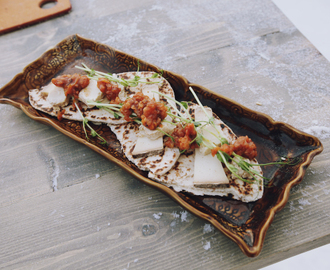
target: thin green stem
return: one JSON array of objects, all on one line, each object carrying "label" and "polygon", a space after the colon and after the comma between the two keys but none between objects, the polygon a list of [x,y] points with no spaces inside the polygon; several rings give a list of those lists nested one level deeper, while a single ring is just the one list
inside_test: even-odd
[{"label": "thin green stem", "polygon": [[156,84],[160,82],[161,81],[152,82],[154,81],[149,81],[146,79],[150,79],[154,77],[146,78],[142,78],[136,75],[133,79],[126,80],[121,78],[118,78],[112,74],[98,71],[93,70],[95,69],[90,69],[88,66],[83,63],[82,62],[82,67],[78,66],[75,66],[75,68],[82,70],[88,73],[88,77],[91,78],[105,78],[109,80],[110,81],[116,82],[126,87],[127,86],[131,86],[135,87],[136,86],[140,83],[149,84]]},{"label": "thin green stem", "polygon": [[[152,92],[157,93],[160,95],[165,97],[165,98],[170,100],[174,102],[180,106],[184,111],[186,115],[189,120],[192,120],[189,113],[185,107],[179,102],[171,97],[170,97],[167,95],[156,91],[152,91]],[[183,115],[172,103],[168,102],[174,110],[178,113],[183,117],[184,117]]]},{"label": "thin green stem", "polygon": [[85,126],[86,126],[91,130],[91,134],[94,138],[96,136],[102,140],[102,144],[106,144],[107,142],[104,138],[97,133],[88,123],[88,119],[84,117],[76,102],[74,102],[75,106],[77,109],[79,113],[82,118],[83,122],[83,129],[87,140],[89,140],[89,139]]}]

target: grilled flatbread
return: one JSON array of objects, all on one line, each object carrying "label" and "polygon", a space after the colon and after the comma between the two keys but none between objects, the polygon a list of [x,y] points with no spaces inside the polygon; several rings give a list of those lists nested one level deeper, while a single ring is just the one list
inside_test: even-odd
[{"label": "grilled flatbread", "polygon": [[[229,184],[220,185],[211,188],[205,187],[197,187],[194,184],[194,177],[195,169],[199,169],[203,170],[203,168],[195,168],[195,153],[197,150],[193,153],[182,153],[179,158],[171,170],[164,174],[159,175],[158,173],[149,172],[148,177],[169,187],[171,187],[178,192],[183,191],[191,193],[195,195],[228,196],[241,201],[246,202],[254,201],[260,199],[263,194],[263,181],[262,177],[257,177],[257,181],[245,171],[244,171],[234,163],[233,164],[238,170],[237,174],[242,177],[245,181],[240,180],[219,162],[218,166],[223,166],[226,175],[229,181]],[[220,132],[222,137],[226,138],[230,144],[234,143],[237,137],[234,133],[217,115],[213,113],[214,123],[221,128]],[[244,160],[257,165],[252,168],[262,176],[262,171],[256,159],[251,160],[246,159]],[[192,117],[195,118],[195,110],[198,109],[198,105],[189,103],[189,112]]]},{"label": "grilled flatbread", "polygon": [[[254,201],[260,199],[263,193],[263,179],[258,176],[257,181],[250,175],[234,164],[233,164],[238,170],[237,174],[242,177],[245,181],[239,179],[226,168],[224,168],[225,173],[229,181],[229,184],[210,188],[206,187],[196,187],[194,184],[195,162],[195,152],[186,153],[180,154],[178,148],[165,148],[164,153],[152,155],[147,157],[139,158],[134,158],[132,154],[135,144],[139,135],[139,128],[137,124],[133,123],[128,123],[120,125],[108,125],[116,135],[122,146],[122,149],[129,160],[142,170],[149,171],[148,177],[173,189],[178,192],[183,191],[191,193],[195,195],[228,196],[241,201],[246,202]],[[225,138],[232,144],[238,138],[233,132],[217,115],[213,114],[215,124],[221,128],[221,135]],[[252,160],[244,159],[247,161],[257,165],[252,168],[262,176],[262,171],[256,159]],[[189,103],[189,113],[195,119],[195,110],[199,105]],[[219,160],[218,166],[223,166]]]},{"label": "grilled flatbread", "polygon": [[[152,72],[132,72],[122,73],[115,75],[119,78],[127,80],[132,79],[136,76],[141,77],[140,81],[155,82],[151,84],[145,83],[140,83],[135,87],[118,85],[122,90],[119,94],[119,98],[123,101],[138,92],[142,92],[146,94],[153,93],[150,91],[156,91],[174,98],[174,93],[169,83],[162,77],[151,78],[156,73]],[[53,106],[47,99],[48,94],[46,86],[40,89],[34,89],[29,91],[29,100],[31,105],[36,109],[56,117],[64,108],[65,112],[61,118],[78,121],[83,120],[78,110],[73,106],[72,102],[64,106]],[[91,108],[82,103],[82,112],[84,117],[90,121],[101,123],[120,124],[128,122],[123,118],[116,118],[114,114],[104,109],[100,109],[95,107]],[[166,102],[165,98],[159,95],[159,100]],[[100,102],[107,104],[110,102],[105,99]]]},{"label": "grilled flatbread", "polygon": [[139,132],[139,125],[135,123],[130,122],[125,124],[117,125],[109,125],[112,132],[114,132],[118,139],[121,144],[122,149],[129,161],[133,163],[140,169],[145,171],[149,171],[157,175],[162,175],[169,171],[173,167],[180,155],[180,152],[178,148],[170,148],[166,147],[160,154],[151,155],[147,155],[143,157],[134,157],[132,153],[136,144],[138,138]]},{"label": "grilled flatbread", "polygon": [[[232,199],[240,200],[244,202],[249,202],[257,200],[261,198],[263,194],[263,182],[261,177],[258,177],[259,181],[252,180],[246,172],[241,170],[237,173],[242,177],[246,179],[246,182],[236,178],[226,169],[225,170],[227,177],[230,181],[230,185],[225,185],[215,188],[199,188],[194,186],[194,153],[190,154],[182,154],[170,171],[162,175],[159,175],[149,172],[148,177],[167,186],[172,188],[178,192],[182,191],[191,193],[195,195],[228,196],[234,198]],[[261,174],[263,173],[258,165],[252,167]],[[257,164],[256,160],[251,161]],[[221,164],[219,160],[219,167]]]},{"label": "grilled flatbread", "polygon": [[[143,126],[133,122],[128,122],[123,118],[119,118],[109,111],[95,107],[90,107],[82,103],[82,109],[83,117],[91,121],[98,123],[106,123],[115,135],[121,144],[122,149],[128,160],[135,164],[138,168],[145,171],[149,171],[148,177],[169,187],[173,188],[176,192],[185,191],[196,195],[227,196],[246,202],[254,201],[262,197],[263,191],[263,181],[262,177],[257,176],[257,180],[232,162],[237,169],[237,173],[244,181],[240,180],[237,176],[233,175],[220,161],[214,166],[223,166],[222,173],[228,184],[207,184],[203,186],[198,186],[194,180],[195,170],[204,170],[197,160],[195,163],[195,152],[199,151],[206,155],[209,150],[205,145],[194,151],[180,154],[179,148],[155,147],[155,151],[150,151],[146,153],[136,154],[137,141],[139,137],[147,137],[151,140],[161,140],[161,146],[163,133],[158,130],[149,130]],[[140,83],[135,87],[124,87],[118,84],[121,89],[119,97],[123,101],[132,96],[137,92],[141,92],[150,97],[155,98],[154,90],[157,91],[174,99],[174,92],[170,85],[164,78],[160,77],[152,78],[155,73],[151,72],[129,72],[125,73],[117,74],[118,77],[126,80],[133,79],[137,76],[145,79],[145,82],[157,82],[154,84]],[[31,105],[35,108],[56,117],[64,108],[63,118],[79,121],[83,120],[80,113],[68,99],[56,106],[48,101],[47,96],[47,88],[42,88],[29,91],[29,97]],[[213,112],[214,122],[217,128],[210,133],[217,132],[231,144],[238,138],[229,127],[225,124]],[[197,104],[189,103],[188,112],[193,119],[197,119],[197,115],[200,108]],[[255,158],[254,160],[245,160],[256,165],[252,168],[262,176],[262,171]],[[168,100],[161,95],[157,95],[156,99],[165,103],[173,102]],[[203,133],[207,128],[212,129],[213,127],[203,124]],[[100,103],[110,103],[105,98]],[[168,128],[164,122],[163,129]],[[220,142],[214,142],[216,146]],[[171,112],[175,115],[175,110]],[[171,133],[166,130],[165,133]]]}]

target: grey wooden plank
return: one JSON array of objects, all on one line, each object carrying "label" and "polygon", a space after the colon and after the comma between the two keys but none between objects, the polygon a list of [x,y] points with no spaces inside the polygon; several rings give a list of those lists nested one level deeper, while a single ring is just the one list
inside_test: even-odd
[{"label": "grey wooden plank", "polygon": [[55,189],[59,189],[97,177],[118,169],[114,164],[90,150],[82,146],[78,143],[68,138],[52,128],[36,122],[27,117],[22,111],[8,105],[1,105],[0,115],[2,122],[0,132],[0,153],[1,171],[0,194],[0,205],[6,205],[27,197],[34,196],[50,192]]},{"label": "grey wooden plank", "polygon": [[[199,250],[201,254],[188,263],[188,267],[199,261],[200,266],[209,254],[204,250],[203,244],[220,234],[215,231],[203,234],[203,222],[187,213],[173,202],[162,195],[132,179],[130,175],[119,173],[110,180],[105,177],[69,187],[49,194],[29,199],[16,204],[1,208],[1,217],[0,225],[3,229],[1,235],[1,243],[8,243],[6,249],[1,251],[1,267],[9,269],[17,269],[29,267],[36,269],[57,269],[74,268],[87,269],[91,268],[106,269],[123,269],[130,263],[140,269],[159,269],[163,266],[178,269],[187,257],[186,252],[176,258],[175,254],[183,248],[194,253]],[[225,245],[234,246],[231,242],[224,238]],[[134,186],[134,194],[132,194],[132,186]],[[167,259],[173,257],[172,262]]]},{"label": "grey wooden plank", "polygon": [[[321,190],[317,188],[317,177],[310,171],[306,183],[294,189],[289,204],[277,216],[267,235],[263,252],[260,256],[254,259],[245,257],[235,244],[201,220],[186,212],[165,196],[139,182],[128,174],[121,172],[111,173],[111,180],[107,175],[54,192],[34,197],[0,208],[1,243],[6,243],[6,248],[1,250],[0,256],[1,266],[7,269],[22,269],[29,267],[36,269],[70,269],[74,268],[85,269],[95,268],[102,269],[124,269],[129,264],[136,269],[188,269],[204,267],[211,269],[239,269],[243,266],[247,269],[253,269],[278,260],[279,253],[282,259],[293,254],[291,250],[301,252],[330,239],[319,239],[329,232],[329,208],[324,206],[329,204],[329,198],[322,198],[320,193],[330,189],[329,184],[325,182]],[[207,250],[203,247],[209,242],[211,248]],[[313,229],[319,226],[323,231]]]}]

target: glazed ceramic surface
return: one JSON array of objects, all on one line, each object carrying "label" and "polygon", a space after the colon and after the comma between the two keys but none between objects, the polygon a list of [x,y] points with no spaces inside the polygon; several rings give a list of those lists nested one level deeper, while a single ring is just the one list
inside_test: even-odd
[{"label": "glazed ceramic surface", "polygon": [[126,159],[115,136],[106,125],[92,126],[107,141],[109,145],[101,145],[90,136],[90,140],[86,140],[81,122],[65,120],[59,121],[55,118],[32,108],[28,100],[28,90],[41,87],[49,83],[53,77],[63,74],[84,73],[74,67],[83,63],[96,70],[113,73],[136,71],[138,67],[142,71],[151,71],[160,72],[159,68],[108,46],[83,38],[78,35],[74,35],[65,39],[52,49],[46,52],[38,59],[29,65],[10,82],[0,90],[0,102],[10,104],[21,109],[30,117],[35,120],[51,126],[75,140],[84,144],[128,171],[141,181],[162,191],[192,213],[206,220],[238,244],[241,249],[246,255],[251,257],[256,256],[260,253],[266,233],[274,217],[275,213],[283,208],[288,200],[290,189],[301,181],[307,168],[314,156],[322,151],[323,147],[318,139],[305,133],[299,131],[287,124],[273,121],[269,116],[253,111],[227,98],[217,94],[201,86],[190,83],[183,76],[167,71],[163,71],[163,75],[169,82],[174,90],[177,100],[194,101],[188,89],[191,85],[203,104],[210,107],[237,135],[247,135],[257,144],[259,164],[278,160],[282,157],[294,158],[296,164],[288,166],[270,165],[263,168],[264,176],[270,179],[266,186],[262,199],[251,203],[245,203],[228,198],[207,196],[196,196],[183,192],[179,193],[161,184],[147,178],[147,173],[140,170]]}]

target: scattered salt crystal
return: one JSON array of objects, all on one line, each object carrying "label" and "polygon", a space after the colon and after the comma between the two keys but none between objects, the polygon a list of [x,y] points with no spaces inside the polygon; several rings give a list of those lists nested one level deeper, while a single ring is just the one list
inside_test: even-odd
[{"label": "scattered salt crystal", "polygon": [[213,231],[214,229],[213,225],[212,227],[211,224],[205,224],[203,228],[203,233],[206,234],[204,233],[209,233]]},{"label": "scattered salt crystal", "polygon": [[256,105],[262,106],[262,103],[260,102],[256,102]]},{"label": "scattered salt crystal", "polygon": [[188,222],[187,218],[188,212],[186,211],[180,212],[181,214],[181,222]]},{"label": "scattered salt crystal", "polygon": [[292,212],[296,210],[297,209],[293,206],[293,202],[292,200],[289,204],[290,206],[290,212]]},{"label": "scattered salt crystal", "polygon": [[153,214],[153,217],[156,219],[160,219],[162,214],[160,211],[158,214]]},{"label": "scattered salt crystal", "polygon": [[175,212],[172,212],[171,215],[175,218],[179,218],[181,216]]},{"label": "scattered salt crystal", "polygon": [[95,177],[97,180],[100,176],[100,174],[96,174]]},{"label": "scattered salt crystal", "polygon": [[97,231],[99,231],[101,230],[101,227],[97,226],[96,230],[97,228]]},{"label": "scattered salt crystal", "polygon": [[148,197],[148,200],[151,200],[152,198],[153,197]]},{"label": "scattered salt crystal", "polygon": [[171,227],[175,227],[176,225],[176,221],[175,220],[171,222],[170,225]]},{"label": "scattered salt crystal", "polygon": [[302,206],[310,205],[312,204],[306,199],[302,198],[297,201],[300,203],[298,204],[303,205],[298,208],[304,209],[303,208]]},{"label": "scattered salt crystal", "polygon": [[132,262],[137,263],[138,261],[138,259],[136,259]]},{"label": "scattered salt crystal", "polygon": [[205,245],[202,247],[206,250],[209,250],[211,247],[211,245],[209,241],[207,241]]}]

